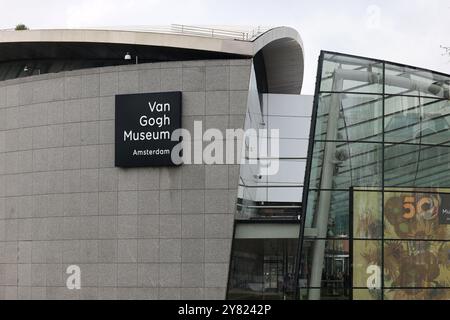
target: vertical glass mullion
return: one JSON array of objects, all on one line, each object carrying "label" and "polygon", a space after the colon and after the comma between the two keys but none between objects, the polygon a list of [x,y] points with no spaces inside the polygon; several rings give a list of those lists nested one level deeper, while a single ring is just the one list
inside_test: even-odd
[{"label": "vertical glass mullion", "polygon": [[383,98],[382,103],[382,159],[381,168],[382,174],[381,179],[382,179],[381,183],[382,187],[381,204],[382,208],[381,209],[381,219],[382,228],[381,240],[382,238],[381,245],[381,300],[384,300],[384,232],[385,234],[384,227],[385,229],[384,220],[384,201],[385,175],[384,171],[385,165],[385,98],[386,100],[385,91],[385,62],[383,62],[383,66],[382,70],[383,74],[382,95]]},{"label": "vertical glass mullion", "polygon": [[349,300],[353,300],[354,283],[353,274],[354,251],[354,210],[354,199],[353,197],[354,193],[354,189],[352,185],[349,190],[349,230],[349,267]]}]

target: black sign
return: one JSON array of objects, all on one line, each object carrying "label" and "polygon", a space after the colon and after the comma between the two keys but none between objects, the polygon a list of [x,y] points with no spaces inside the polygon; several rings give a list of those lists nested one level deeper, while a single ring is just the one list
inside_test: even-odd
[{"label": "black sign", "polygon": [[168,166],[174,166],[171,157],[172,148],[180,142],[171,140],[172,134],[174,130],[181,128],[181,92],[166,92],[164,93],[132,94],[116,96],[115,116],[115,166],[120,167]]}]

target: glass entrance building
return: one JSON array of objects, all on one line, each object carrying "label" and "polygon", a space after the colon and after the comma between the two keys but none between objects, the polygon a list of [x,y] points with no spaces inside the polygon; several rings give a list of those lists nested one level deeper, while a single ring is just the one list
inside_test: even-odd
[{"label": "glass entrance building", "polygon": [[323,51],[320,55],[303,199],[304,211],[299,250],[298,299],[386,299],[450,299],[450,102],[449,98],[450,76],[444,74],[393,63]]}]

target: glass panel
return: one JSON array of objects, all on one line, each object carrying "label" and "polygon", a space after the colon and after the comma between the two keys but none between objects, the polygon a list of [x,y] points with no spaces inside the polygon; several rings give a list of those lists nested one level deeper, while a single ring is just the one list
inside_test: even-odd
[{"label": "glass panel", "polygon": [[387,289],[389,287],[412,288],[449,287],[450,281],[450,262],[449,258],[450,246],[450,242],[426,241],[384,241],[384,285]]},{"label": "glass panel", "polygon": [[[275,188],[268,188],[267,191],[268,195],[267,196],[267,201],[277,203],[283,202],[287,202],[287,204],[292,203],[300,207],[301,207],[302,198],[303,194],[303,187],[279,187]],[[295,210],[295,215],[298,215],[301,211],[298,207]]]},{"label": "glass panel", "polygon": [[439,100],[414,97],[393,96],[386,98],[385,110],[386,114],[385,123],[385,142],[403,142],[421,144],[450,144],[450,100]]},{"label": "glass panel", "polygon": [[353,190],[353,238],[377,239],[381,239],[382,235],[382,192],[379,192],[367,190]]},{"label": "glass panel", "polygon": [[[375,143],[355,143],[333,142],[315,142],[312,164],[312,169],[310,188],[315,188],[328,189],[332,188],[347,189],[353,186],[358,187],[370,187],[381,186],[382,158],[381,144]],[[331,155],[327,157],[328,159],[327,163],[331,166],[331,170],[325,171],[333,174],[326,177],[320,172],[324,169],[320,166],[324,163],[325,149],[329,151]]]},{"label": "glass panel", "polygon": [[388,94],[401,94],[416,95],[443,98],[449,98],[450,77],[431,72],[431,71],[424,70],[411,67],[394,65],[387,63],[386,62],[385,69],[386,76],[385,77],[385,92]]},{"label": "glass panel", "polygon": [[430,189],[418,190],[411,189],[410,191],[404,190],[385,192],[384,201],[384,225],[385,229],[384,234],[385,238],[396,239],[430,239],[445,240],[450,239],[450,221],[448,212],[450,207],[450,194],[442,192],[450,192],[450,190],[445,190],[441,189],[437,190]]},{"label": "glass panel", "polygon": [[235,239],[234,241],[228,289],[228,299],[263,300],[283,300],[292,298],[295,290],[294,279],[294,273],[295,259],[297,247],[298,239]]},{"label": "glass panel", "polygon": [[238,199],[237,210],[238,208],[236,219],[241,219],[245,220],[250,219],[260,219],[265,218],[269,219],[278,218],[282,218],[297,219],[297,217],[301,211],[301,203],[303,191],[303,187],[291,187],[293,188],[284,187],[274,188],[263,187],[259,188],[242,188],[242,192],[246,197],[251,197],[256,200],[250,200],[241,197]]},{"label": "glass panel", "polygon": [[[324,190],[319,191],[310,191],[310,195],[308,199],[308,208],[306,225],[317,229],[319,223],[323,221],[327,221],[327,227],[326,234],[317,234],[318,238],[335,237],[345,237],[349,235],[349,191],[345,190],[336,190],[332,191]],[[323,204],[319,203],[323,200]],[[321,208],[322,212],[318,212]]]},{"label": "glass panel", "polygon": [[303,192],[303,185],[306,161],[305,159],[297,160],[292,159],[286,160],[270,160],[273,161],[278,161],[278,169],[276,174],[272,175],[262,175],[264,166],[249,165],[241,166],[241,172],[239,194],[239,202],[237,217],[239,219],[282,217],[297,217],[300,211]]},{"label": "glass panel", "polygon": [[269,185],[303,185],[306,164],[306,160],[287,160],[281,159],[283,160],[279,160],[279,169],[276,174],[267,176],[267,180]]},{"label": "glass panel", "polygon": [[[302,263],[302,270],[300,286],[304,288],[299,291],[309,295],[318,294],[321,299],[348,299],[350,295],[350,281],[349,274],[350,270],[349,263],[349,240],[344,239],[328,240],[309,240],[305,241],[303,249],[305,253]],[[323,265],[314,265],[313,260],[314,255],[318,254],[317,250],[323,253]],[[313,283],[310,276],[314,273],[319,273],[321,278],[319,283]],[[312,288],[318,290],[306,290],[306,288]],[[322,247],[326,247],[324,251],[320,251]]]},{"label": "glass panel", "polygon": [[382,278],[382,242],[373,240],[353,240],[353,287],[361,288],[365,288],[373,290],[380,290],[382,284],[381,280]]},{"label": "glass panel", "polygon": [[249,186],[255,186],[259,184],[260,182],[259,175],[260,177],[260,169],[258,164],[253,164],[247,163],[240,166],[241,171],[240,172],[240,182],[238,182],[242,185]]},{"label": "glass panel", "polygon": [[[360,141],[382,141],[382,97],[374,95],[354,94],[322,94],[319,99],[318,112],[319,115],[318,120],[319,125],[316,128],[315,140],[327,140]],[[329,126],[328,121],[330,120],[330,116],[335,118],[332,123],[337,123],[337,126]],[[331,108],[337,109],[339,112],[330,113]],[[330,132],[334,129],[334,133]]]},{"label": "glass panel", "polygon": [[387,300],[450,300],[450,289],[434,288],[430,289],[401,289],[403,290],[395,289],[384,290],[384,299]]},{"label": "glass panel", "polygon": [[450,167],[450,147],[412,145],[396,144],[394,145],[386,145],[385,150],[384,172],[385,180],[384,182],[386,186],[401,186],[410,187],[414,186],[421,187],[446,187],[450,186],[450,177],[448,171]]},{"label": "glass panel", "polygon": [[265,101],[263,108],[264,114],[267,115],[272,116],[276,115],[281,116],[299,116],[310,117],[312,112],[313,100],[313,96],[307,95],[281,94],[263,94],[263,101]]},{"label": "glass panel", "polygon": [[383,77],[383,66],[380,62],[367,59],[345,56],[337,54],[325,53],[322,69],[321,91],[344,91],[355,92],[378,93],[382,93],[383,89],[383,85],[382,81]]},{"label": "glass panel", "polygon": [[348,237],[349,235],[349,191],[331,191],[331,203],[329,216],[328,231],[327,235],[330,237]]},{"label": "glass panel", "polygon": [[[302,158],[306,159],[308,155],[309,139],[280,139],[279,144],[280,156],[287,158]],[[268,149],[270,150],[271,146],[269,141]]]},{"label": "glass panel", "polygon": [[440,99],[425,97],[409,96],[387,95],[385,97],[385,115],[387,116],[391,115],[398,114],[418,113],[419,115],[430,114],[432,115],[437,114],[441,115],[449,113],[449,100],[445,99]]},{"label": "glass panel", "polygon": [[325,145],[325,142],[324,142],[319,141],[314,143],[313,148],[311,164],[310,180],[309,185],[310,188],[315,189],[320,188],[320,180],[322,172],[323,158],[323,153]]},{"label": "glass panel", "polygon": [[311,122],[311,118],[307,117],[301,117],[279,116],[272,116],[267,119],[267,126],[266,126],[268,130],[276,129],[279,130],[279,138],[295,138],[297,139],[302,138],[309,138],[310,128]]}]

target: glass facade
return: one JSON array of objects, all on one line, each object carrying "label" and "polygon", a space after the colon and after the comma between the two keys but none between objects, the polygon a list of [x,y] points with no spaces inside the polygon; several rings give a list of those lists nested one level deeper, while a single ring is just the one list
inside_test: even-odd
[{"label": "glass facade", "polygon": [[[247,111],[244,130],[255,130],[259,135],[259,130],[268,130],[269,134],[272,129],[278,130],[279,134],[278,147],[279,155],[273,156],[273,151],[277,146],[271,146],[271,139],[265,139],[260,136],[258,143],[258,151],[256,155],[250,150],[251,136],[247,136],[244,141],[245,145],[242,162],[240,166],[239,192],[238,197],[237,220],[297,219],[300,210],[307,156],[307,150],[310,129],[312,97],[307,96],[280,94],[271,94],[261,93],[257,85],[256,72],[252,69],[247,104]],[[278,162],[278,171],[274,174],[265,174],[267,168],[273,165],[274,161]],[[262,144],[266,144],[267,154],[260,153]]]},{"label": "glass facade", "polygon": [[234,242],[235,249],[233,255],[230,271],[231,276],[229,282],[228,299],[235,300],[284,300],[293,298],[295,290],[295,259],[297,251],[297,239],[266,239],[235,239]]},{"label": "glass facade", "polygon": [[[272,141],[260,136],[257,155],[252,154],[249,136],[244,139],[243,158],[240,168],[240,173],[234,235],[228,283],[227,298],[235,300],[282,300],[295,299],[297,254],[298,249],[299,219],[306,165],[311,119],[312,96],[263,93],[257,82],[257,73],[254,68],[251,74],[245,124],[245,130],[275,129],[279,130],[279,154],[272,155],[273,148]],[[278,161],[278,170],[273,174],[264,174],[273,161]],[[259,154],[260,149],[265,144],[269,154]]]},{"label": "glass facade", "polygon": [[299,299],[321,299],[450,299],[450,138],[450,102],[449,98],[450,76],[411,67],[375,60],[322,51],[319,62],[318,79],[313,111],[312,136],[310,143],[303,201],[305,216],[303,220],[299,270]]}]

